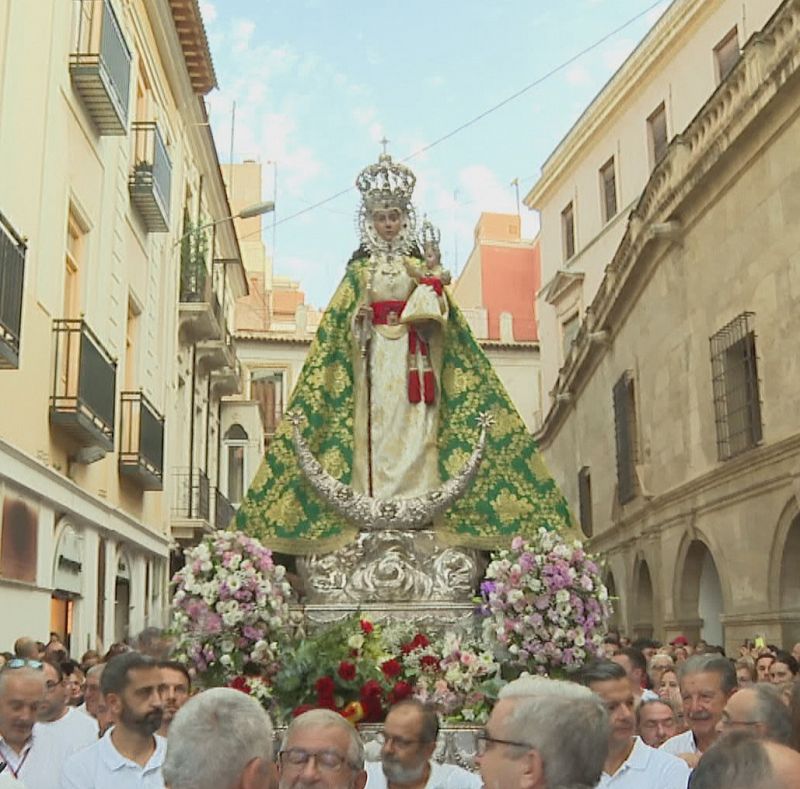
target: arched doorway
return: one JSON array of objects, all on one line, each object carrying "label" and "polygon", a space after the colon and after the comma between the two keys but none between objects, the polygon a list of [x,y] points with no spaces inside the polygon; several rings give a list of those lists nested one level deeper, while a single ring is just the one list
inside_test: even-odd
[{"label": "arched doorway", "polygon": [[788,615],[784,627],[784,643],[790,645],[800,641],[800,515],[796,515],[789,528],[781,559],[780,572],[780,610],[783,615]]},{"label": "arched doorway", "polygon": [[652,638],[654,629],[653,585],[647,560],[641,559],[634,574],[634,589],[633,633],[636,638]]},{"label": "arched doorway", "polygon": [[73,632],[75,628],[76,608],[82,593],[83,538],[68,520],[62,519],[58,529],[58,536],[54,556],[50,613],[50,632],[56,632],[68,650],[71,649]]},{"label": "arched doorway", "polygon": [[721,619],[724,609],[724,601],[721,581],[714,559],[706,544],[698,540],[693,540],[688,547],[678,588],[680,596],[680,618],[685,621],[699,621],[699,637],[712,645],[724,645],[724,630]]},{"label": "arched doorway", "polygon": [[129,559],[125,553],[119,552],[117,560],[115,588],[114,642],[121,642],[126,640],[130,634],[131,574],[131,567]]},{"label": "arched doorway", "polygon": [[244,496],[245,488],[245,472],[246,452],[249,442],[248,434],[241,425],[237,423],[230,426],[224,436],[224,444],[226,449],[227,467],[227,498],[234,506],[240,504]]}]

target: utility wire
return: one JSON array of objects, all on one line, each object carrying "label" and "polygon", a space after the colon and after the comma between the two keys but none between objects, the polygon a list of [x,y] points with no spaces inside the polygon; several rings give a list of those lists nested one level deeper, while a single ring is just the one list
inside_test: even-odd
[{"label": "utility wire", "polygon": [[[444,142],[505,106],[552,77],[630,26],[662,4],[664,0],[657,0],[619,26],[535,80],[486,110],[447,133],[414,151],[399,161],[406,162],[419,156]],[[319,208],[355,190],[353,185],[279,220],[274,223],[280,225]],[[262,231],[258,230],[240,237],[241,241]]]}]

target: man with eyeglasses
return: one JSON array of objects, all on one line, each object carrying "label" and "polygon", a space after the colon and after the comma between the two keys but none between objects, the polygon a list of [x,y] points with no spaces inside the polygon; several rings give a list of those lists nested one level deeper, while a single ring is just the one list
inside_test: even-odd
[{"label": "man with eyeglasses", "polygon": [[439,723],[435,710],[416,700],[404,700],[393,706],[388,712],[380,739],[381,745],[381,761],[367,764],[367,789],[480,789],[483,783],[478,776],[455,765],[435,763],[432,759],[438,735]]},{"label": "man with eyeglasses", "polygon": [[610,727],[608,753],[597,789],[686,789],[690,772],[685,762],[675,756],[649,746],[639,737],[635,735],[635,699],[626,670],[618,663],[606,660],[599,660],[585,666],[581,673],[581,683],[597,695],[604,705],[608,714]]},{"label": "man with eyeglasses", "polygon": [[783,703],[779,690],[773,686],[762,683],[738,690],[728,700],[716,729],[720,734],[726,736],[735,731],[749,731],[752,736],[768,739],[786,745],[792,746],[792,726],[791,715],[787,706]]},{"label": "man with eyeglasses", "polygon": [[24,780],[33,748],[33,729],[45,691],[45,683],[41,661],[15,658],[7,662],[0,673],[0,763],[5,764],[4,772],[19,780]]},{"label": "man with eyeglasses", "polygon": [[279,756],[279,789],[364,789],[367,777],[364,767],[364,746],[356,730],[340,715],[330,710],[316,709],[307,712],[293,719],[284,736]]},{"label": "man with eyeglasses", "polygon": [[600,777],[608,746],[608,719],[602,704],[590,691],[573,683],[536,677],[524,677],[504,687],[483,732],[478,737],[477,763],[486,789],[593,789]]}]

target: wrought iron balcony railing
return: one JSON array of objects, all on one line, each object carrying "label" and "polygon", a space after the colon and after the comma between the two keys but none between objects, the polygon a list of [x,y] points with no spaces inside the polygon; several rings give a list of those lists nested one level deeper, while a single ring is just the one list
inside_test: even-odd
[{"label": "wrought iron balcony railing", "polygon": [[71,79],[100,135],[112,135],[123,136],[127,134],[130,86],[131,54],[112,6],[108,0],[75,0],[77,8],[76,41],[69,62]]},{"label": "wrought iron balcony railing", "polygon": [[173,471],[173,493],[172,516],[174,520],[196,520],[201,521],[208,525],[210,512],[210,490],[209,481],[206,473],[199,469],[178,468]]},{"label": "wrought iron balcony railing", "polygon": [[121,410],[119,466],[120,474],[132,479],[144,490],[163,490],[163,480],[164,420],[142,392],[129,391],[120,393]]},{"label": "wrought iron balcony railing", "polygon": [[221,338],[223,332],[224,318],[220,301],[214,289],[212,280],[204,266],[200,272],[199,264],[192,263],[182,256],[179,302],[180,331],[183,339],[192,342]]},{"label": "wrought iron balcony railing", "polygon": [[85,321],[77,319],[55,319],[54,324],[54,339],[55,345],[53,387],[50,403],[50,421],[64,430],[82,447],[95,447],[104,451],[112,451],[114,444],[115,394],[116,388],[116,364]]},{"label": "wrought iron balcony railing", "polygon": [[236,513],[236,509],[226,496],[217,488],[215,488],[215,515],[214,520],[215,528],[219,530],[224,530],[228,528]]},{"label": "wrought iron balcony railing", "polygon": [[148,232],[166,232],[169,228],[171,183],[172,167],[163,138],[155,122],[135,122],[131,125],[134,136],[134,164],[129,181],[129,189],[132,202],[141,216]]},{"label": "wrought iron balcony railing", "polygon": [[19,367],[19,358],[21,327],[21,320],[26,244],[0,212],[0,369],[13,369]]}]

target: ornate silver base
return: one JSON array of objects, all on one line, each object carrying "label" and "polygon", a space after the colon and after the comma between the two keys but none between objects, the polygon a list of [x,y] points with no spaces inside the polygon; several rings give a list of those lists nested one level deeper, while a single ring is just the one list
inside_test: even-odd
[{"label": "ornate silver base", "polygon": [[395,531],[362,532],[351,545],[333,553],[297,558],[297,571],[304,585],[306,596],[303,610],[309,627],[341,619],[356,611],[367,613],[374,619],[392,618],[418,622],[427,629],[469,629],[473,627],[473,599],[487,563],[480,551],[442,546],[436,542],[434,530]]}]

